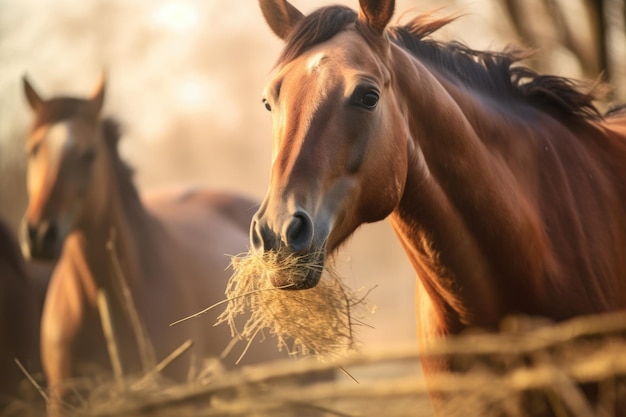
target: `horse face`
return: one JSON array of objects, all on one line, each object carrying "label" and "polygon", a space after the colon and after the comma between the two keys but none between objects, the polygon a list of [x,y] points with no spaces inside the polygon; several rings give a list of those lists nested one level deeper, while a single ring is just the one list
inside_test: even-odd
[{"label": "horse face", "polygon": [[36,130],[29,140],[27,170],[27,187],[29,203],[23,222],[23,232],[29,255],[33,257],[54,258],[59,256],[65,238],[76,225],[83,214],[83,202],[92,174],[96,151],[94,146],[81,139],[87,135],[95,135],[94,128],[77,119],[58,123]]},{"label": "horse face", "polygon": [[[396,207],[404,189],[407,163],[406,133],[390,87],[391,81],[384,60],[389,48],[387,40],[372,33],[364,35],[363,30],[371,31],[372,27],[357,21],[329,39],[312,47],[283,65],[265,90],[264,103],[272,113],[273,129],[272,167],[268,192],[251,225],[251,245],[258,252],[274,252],[301,256],[303,261],[323,266],[326,256],[336,248],[363,223],[381,220]],[[322,268],[310,269],[303,281],[295,284],[292,288],[310,288],[318,283]],[[281,17],[281,26],[274,29],[270,10],[264,9],[264,14],[277,34],[284,32],[285,17]],[[376,37],[374,48],[365,36]],[[276,287],[287,285],[282,282],[272,282]],[[282,9],[292,11],[293,5]]]},{"label": "horse face", "polygon": [[93,204],[87,205],[89,194],[97,193],[99,187],[91,185],[97,182],[95,173],[99,151],[97,115],[100,109],[102,90],[89,100],[74,101],[70,103],[75,108],[69,117],[56,120],[48,115],[55,113],[64,114],[59,108],[69,104],[62,99],[55,99],[48,101],[41,100],[25,79],[24,81],[29,103],[36,113],[36,124],[27,141],[27,189],[29,200],[28,206],[22,222],[21,232],[22,248],[25,256],[34,258],[55,259],[60,255],[65,239],[69,233],[81,224],[84,217],[95,214]]}]

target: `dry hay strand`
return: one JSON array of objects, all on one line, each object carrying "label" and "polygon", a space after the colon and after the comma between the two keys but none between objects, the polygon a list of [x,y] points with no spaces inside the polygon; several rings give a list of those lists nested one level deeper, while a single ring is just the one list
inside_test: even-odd
[{"label": "dry hay strand", "polygon": [[[102,383],[97,383],[81,407],[67,410],[66,417],[168,417],[173,415],[181,417],[237,417],[338,416],[433,417],[429,402],[429,393],[437,393],[447,399],[442,413],[448,417],[528,417],[532,416],[585,417],[622,416],[614,411],[626,409],[626,313],[578,318],[567,322],[503,333],[475,333],[456,336],[419,349],[412,345],[403,349],[357,352],[332,362],[312,360],[295,361],[286,359],[219,373],[205,383],[198,381],[181,385],[158,384],[147,388],[129,381],[121,391],[112,379],[108,388]],[[460,355],[473,359],[466,372],[446,372],[430,375],[426,382],[419,373],[419,360],[424,357],[456,357]],[[293,382],[303,376],[335,369],[339,365],[358,375],[359,383],[344,379],[321,381],[304,387]],[[584,399],[579,384],[598,387],[598,399]]]},{"label": "dry hay strand", "polygon": [[[335,358],[359,347],[355,334],[355,325],[362,325],[367,312],[365,300],[370,291],[358,297],[341,280],[331,266],[324,267],[320,281],[314,288],[302,290],[289,290],[285,289],[302,281],[311,269],[321,268],[313,260],[316,256],[303,257],[292,254],[286,256],[275,252],[263,254],[253,253],[232,257],[231,264],[234,272],[230,279],[226,290],[227,306],[218,319],[217,324],[226,323],[230,326],[232,336],[248,342],[247,349],[255,338],[266,330],[277,338],[279,350],[286,349],[290,355],[315,355],[319,358]],[[277,289],[270,282],[279,275],[280,281],[294,283]],[[248,318],[242,326],[239,322]]]}]

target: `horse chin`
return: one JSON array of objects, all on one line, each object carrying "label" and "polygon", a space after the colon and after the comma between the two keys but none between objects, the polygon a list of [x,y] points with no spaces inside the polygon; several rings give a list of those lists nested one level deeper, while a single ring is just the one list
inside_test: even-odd
[{"label": "horse chin", "polygon": [[272,285],[276,288],[287,290],[304,290],[313,288],[319,283],[322,274],[321,271],[315,271],[309,269],[306,274],[296,281],[272,280]]},{"label": "horse chin", "polygon": [[[62,253],[64,245],[69,229],[58,226],[63,224],[58,221],[50,223],[47,222],[42,224],[48,224],[48,228],[43,231],[37,231],[42,225],[37,226],[34,236],[29,232],[26,220],[23,220],[20,225],[19,232],[20,247],[23,257],[28,260],[43,261],[54,261],[59,259]],[[49,226],[51,224],[54,226]]]},{"label": "horse chin", "polygon": [[33,246],[29,247],[28,254],[28,258],[33,260],[44,261],[54,261],[60,258],[61,253],[62,245],[53,244],[55,245],[48,245],[44,246],[38,245],[34,247]]},{"label": "horse chin", "polygon": [[325,255],[319,251],[312,254],[289,254],[286,259],[292,259],[294,263],[287,269],[282,270],[282,273],[270,274],[270,282],[274,288],[288,290],[304,290],[314,288],[319,282],[322,276],[325,264]]}]

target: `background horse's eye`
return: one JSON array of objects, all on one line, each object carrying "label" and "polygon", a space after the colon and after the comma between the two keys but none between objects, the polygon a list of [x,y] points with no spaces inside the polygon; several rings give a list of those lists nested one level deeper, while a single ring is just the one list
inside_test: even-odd
[{"label": "background horse's eye", "polygon": [[362,97],[360,101],[360,104],[367,108],[371,109],[375,108],[378,102],[379,98],[379,97],[378,93],[374,92],[366,92]]},{"label": "background horse's eye", "polygon": [[268,101],[264,97],[263,102],[263,103],[265,107],[268,111],[271,111],[272,110],[270,105]]}]

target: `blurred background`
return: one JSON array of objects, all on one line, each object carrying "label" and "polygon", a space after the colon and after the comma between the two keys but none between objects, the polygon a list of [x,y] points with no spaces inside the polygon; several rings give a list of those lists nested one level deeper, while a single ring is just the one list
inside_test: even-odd
[{"label": "blurred background", "polygon": [[[88,96],[104,67],[108,76],[105,112],[121,121],[126,129],[120,152],[136,170],[136,183],[142,190],[180,184],[199,184],[221,189],[230,189],[261,199],[269,181],[271,119],[261,103],[261,92],[282,46],[266,25],[255,0],[0,0],[0,215],[16,228],[25,206],[24,144],[31,116],[22,93],[21,78],[25,73],[44,97],[59,95]],[[400,23],[417,13],[437,9],[436,15],[461,14],[458,20],[434,35],[437,39],[462,41],[475,49],[501,49],[509,44],[529,46],[537,53],[526,63],[539,71],[583,79],[609,81],[614,88],[608,99],[616,102],[626,100],[626,60],[625,9],[623,0],[396,0],[396,18]],[[416,344],[413,295],[415,275],[387,221],[361,227],[340,253],[339,266],[348,284],[355,289],[376,287],[368,298],[374,312],[366,321],[373,326],[360,328],[360,339],[369,349]],[[292,0],[304,14],[324,4],[342,3],[356,8],[358,1],[328,1]]]}]

